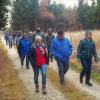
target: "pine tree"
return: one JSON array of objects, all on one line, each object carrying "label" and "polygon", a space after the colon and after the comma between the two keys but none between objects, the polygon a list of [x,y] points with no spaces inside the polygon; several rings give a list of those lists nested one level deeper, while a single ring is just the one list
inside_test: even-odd
[{"label": "pine tree", "polygon": [[0,0],[0,30],[4,29],[7,24],[7,15],[8,11],[7,7],[10,3],[10,1],[8,0]]},{"label": "pine tree", "polygon": [[34,27],[35,27],[38,15],[38,0],[16,0],[13,5],[12,21],[12,26],[14,30],[20,30],[24,31],[24,32],[28,30],[32,30],[33,28]]}]

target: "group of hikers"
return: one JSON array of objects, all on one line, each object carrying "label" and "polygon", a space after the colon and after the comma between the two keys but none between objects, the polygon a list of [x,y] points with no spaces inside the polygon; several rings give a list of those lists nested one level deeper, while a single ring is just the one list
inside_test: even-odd
[{"label": "group of hikers", "polygon": [[4,37],[6,41],[6,45],[9,45],[9,48],[12,48],[13,44],[15,44],[16,33],[15,35],[15,33],[11,34],[12,33],[5,32],[4,35],[5,33],[5,37]]},{"label": "group of hikers", "polygon": [[[40,27],[37,27],[35,32],[31,32],[31,31],[25,34],[26,33],[22,34],[21,32],[15,36],[16,44],[18,52],[18,53],[21,63],[22,67],[24,64],[24,60],[27,60],[25,61],[26,67],[26,69],[29,69],[29,64],[30,62],[34,72],[34,79],[35,87],[37,94],[39,91],[39,84],[38,80],[39,74],[39,70],[41,71],[42,77],[42,90],[43,94],[45,94],[47,93],[46,86],[46,65],[49,65],[50,61],[53,62],[53,58],[55,58],[56,61],[58,66],[58,71],[60,80],[60,84],[63,85],[65,81],[64,77],[67,72],[69,68],[69,61],[73,50],[72,45],[69,40],[65,37],[64,36],[64,31],[58,31],[56,37],[53,33],[51,28],[48,29],[48,33],[46,34],[43,33]],[[92,38],[92,34],[91,31],[86,31],[85,38],[86,39],[80,40],[77,51],[77,60],[81,62],[83,68],[81,73],[80,74],[80,82],[82,85],[84,76],[86,77],[85,83],[89,86],[92,86],[92,83],[90,83],[91,72],[92,64],[92,57],[94,56],[96,62],[100,61],[99,60],[97,55],[95,43]],[[5,39],[7,40],[6,33],[5,35]],[[8,37],[10,37],[9,35]]]}]

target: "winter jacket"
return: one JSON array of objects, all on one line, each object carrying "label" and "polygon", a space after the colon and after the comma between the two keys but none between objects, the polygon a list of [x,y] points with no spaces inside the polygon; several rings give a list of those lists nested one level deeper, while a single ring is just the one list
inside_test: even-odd
[{"label": "winter jacket", "polygon": [[52,41],[55,37],[55,36],[51,34],[52,35],[46,35],[46,41],[47,49],[50,50],[51,49],[51,45]]},{"label": "winter jacket", "polygon": [[45,43],[46,45],[46,38],[44,33],[42,32],[38,33],[34,32],[31,37],[31,40],[34,44],[35,40],[35,37],[38,35],[42,37],[44,45]]},{"label": "winter jacket", "polygon": [[[45,51],[44,55],[40,54],[40,52],[39,48],[38,48],[34,46],[32,47],[34,48],[30,48],[29,55],[29,59],[31,63],[32,67],[40,66],[40,68],[42,64],[48,64],[47,54],[46,51]],[[45,50],[45,48],[43,49]]]},{"label": "winter jacket", "polygon": [[5,33],[5,40],[8,40],[9,34],[7,33]]},{"label": "winter jacket", "polygon": [[23,37],[19,36],[15,38],[17,48],[19,46],[19,42],[22,38]]},{"label": "winter jacket", "polygon": [[19,44],[20,54],[22,56],[29,55],[29,50],[31,46],[31,40],[27,38],[22,38],[19,40]]},{"label": "winter jacket", "polygon": [[52,55],[56,58],[56,60],[60,61],[65,62],[69,60],[69,56],[71,56],[72,50],[72,46],[69,41],[69,40],[65,38],[63,39],[59,39],[57,36],[53,41],[51,47],[51,51]]},{"label": "winter jacket", "polygon": [[10,35],[8,37],[8,41],[10,44],[13,40],[13,37],[14,36]]},{"label": "winter jacket", "polygon": [[95,42],[91,39],[92,40],[84,39],[82,40],[80,40],[80,42],[78,46],[77,53],[77,59],[92,59],[93,55],[94,56],[96,63],[98,61],[97,52],[96,51]]}]

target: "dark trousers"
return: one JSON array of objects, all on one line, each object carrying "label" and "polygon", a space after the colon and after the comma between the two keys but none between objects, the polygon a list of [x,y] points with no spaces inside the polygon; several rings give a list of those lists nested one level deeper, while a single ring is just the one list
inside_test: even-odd
[{"label": "dark trousers", "polygon": [[13,37],[13,43],[15,46],[15,37]]},{"label": "dark trousers", "polygon": [[8,39],[4,39],[6,40],[6,45],[8,45]]},{"label": "dark trousers", "polygon": [[58,69],[60,79],[60,83],[64,83],[64,76],[67,72],[69,68],[69,61],[65,62],[63,62],[57,61]]},{"label": "dark trousers", "polygon": [[84,78],[82,77],[86,76],[86,82],[89,82],[91,74],[91,69],[92,63],[92,59],[81,59],[81,63],[83,68],[80,74],[80,78]]},{"label": "dark trousers", "polygon": [[48,48],[48,62],[49,62],[51,58],[51,61],[53,61],[53,57],[50,50]]},{"label": "dark trousers", "polygon": [[29,56],[27,55],[22,55],[20,56],[21,62],[22,67],[24,64],[25,57],[26,58],[26,62],[25,60],[26,64],[26,68],[29,68]]},{"label": "dark trousers", "polygon": [[34,66],[34,63],[29,57],[29,61],[32,67],[34,73],[36,66],[35,64]]},{"label": "dark trousers", "polygon": [[20,58],[20,50],[19,46],[17,46],[17,51]]}]

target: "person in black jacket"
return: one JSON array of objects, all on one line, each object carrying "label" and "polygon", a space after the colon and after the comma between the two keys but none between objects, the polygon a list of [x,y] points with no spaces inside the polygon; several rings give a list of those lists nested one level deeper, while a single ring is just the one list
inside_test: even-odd
[{"label": "person in black jacket", "polygon": [[35,32],[33,32],[33,34],[31,36],[31,40],[34,44],[35,40],[35,38],[37,35],[41,36],[44,44],[46,44],[46,39],[45,35],[42,31],[40,27],[37,27]]},{"label": "person in black jacket", "polygon": [[47,58],[46,50],[44,44],[42,42],[42,37],[38,36],[36,36],[35,39],[35,41],[32,48],[30,48],[29,55],[29,56],[31,63],[32,66],[34,71],[34,81],[36,88],[36,92],[39,92],[39,86],[38,82],[39,70],[41,70],[42,76],[42,90],[43,94],[46,94],[47,93],[46,88],[46,64],[48,63]]},{"label": "person in black jacket", "polygon": [[52,41],[55,37],[52,33],[52,29],[50,27],[48,30],[48,33],[46,37],[46,42],[48,54],[48,62],[51,58],[51,62],[53,62],[53,57],[51,53],[51,47]]}]

